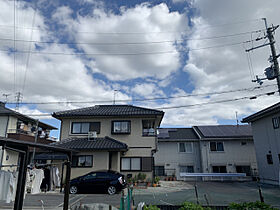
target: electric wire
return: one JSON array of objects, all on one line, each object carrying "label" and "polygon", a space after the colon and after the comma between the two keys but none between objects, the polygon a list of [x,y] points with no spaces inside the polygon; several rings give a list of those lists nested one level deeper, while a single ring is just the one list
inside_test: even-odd
[{"label": "electric wire", "polygon": [[[277,86],[275,85],[277,84],[270,84],[272,85],[258,86],[250,88],[245,88],[233,90],[224,91],[220,91],[196,94],[190,94],[178,96],[160,97],[149,98],[145,98],[139,99],[141,98],[131,99],[115,100],[115,102],[138,102],[149,101],[164,100],[181,98],[192,97],[202,96],[217,95],[231,93],[247,91],[251,91],[263,89],[267,87]],[[61,104],[77,104],[96,103],[110,103],[114,101],[112,100],[96,100],[94,101],[56,101],[50,102],[52,101],[44,102],[22,102],[19,104],[26,105],[42,105]],[[14,105],[17,102],[7,102],[6,104]]]},{"label": "electric wire", "polygon": [[[277,90],[269,92],[268,92],[255,95],[250,96],[246,96],[237,98],[220,100],[216,101],[211,101],[202,103],[192,104],[182,105],[176,106],[154,107],[156,108],[152,107],[149,108],[160,110],[178,109],[183,108],[191,108],[199,106],[203,106],[208,105],[217,104],[231,102],[235,102],[237,101],[250,99],[251,100],[259,98],[257,97],[265,96],[269,96],[276,93],[276,92],[280,92]],[[52,116],[52,113],[46,113],[42,114],[26,114],[24,115],[31,116]]]},{"label": "electric wire", "polygon": [[[220,45],[210,46],[198,48],[194,48],[183,50],[173,50],[167,51],[147,52],[141,52],[121,53],[96,53],[76,52],[69,53],[63,52],[58,52],[38,51],[31,51],[17,50],[16,53],[27,53],[38,54],[57,55],[82,55],[101,56],[133,56],[144,55],[163,54],[170,54],[183,53],[187,51],[194,51],[211,49],[216,48],[220,48],[228,46],[235,46],[243,44],[245,42],[237,42],[233,43],[223,44]],[[1,52],[10,52],[10,50],[2,49],[0,49]]]},{"label": "electric wire", "polygon": [[175,42],[194,41],[215,39],[232,37],[237,36],[248,35],[246,34],[257,33],[262,31],[264,30],[257,30],[255,31],[242,32],[240,33],[231,34],[216,36],[209,37],[195,38],[187,38],[183,39],[167,40],[156,41],[136,42],[65,42],[49,41],[29,40],[18,39],[16,40],[8,38],[0,38],[1,41],[13,41],[27,43],[49,44],[68,45],[135,45],[154,44],[173,43]]}]

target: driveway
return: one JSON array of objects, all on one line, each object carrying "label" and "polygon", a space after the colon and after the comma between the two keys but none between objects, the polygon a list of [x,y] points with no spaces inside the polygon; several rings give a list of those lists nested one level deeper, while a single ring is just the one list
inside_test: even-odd
[{"label": "driveway", "polygon": [[[200,204],[207,204],[207,202],[211,205],[227,205],[232,202],[242,202],[255,201],[259,200],[258,185],[254,182],[177,182],[170,182],[160,181],[161,187],[155,187],[157,188],[150,187],[146,189],[134,189],[133,192],[135,204],[140,202],[144,202],[147,204],[170,205],[179,205],[186,201],[196,202],[195,190],[194,186],[197,185],[198,199]],[[62,209],[63,203],[63,194],[50,192],[51,193],[45,193],[34,195],[27,194],[24,203],[24,209],[42,209],[42,202],[43,200],[44,209]],[[117,194],[112,196],[105,194],[78,194],[76,195],[70,195],[70,199],[69,202],[70,206],[97,203],[103,203],[118,207],[120,206],[121,194]],[[270,185],[261,185],[263,195],[265,202],[274,206],[275,207],[280,208],[280,188]],[[0,203],[0,209],[12,209],[12,204]]]}]

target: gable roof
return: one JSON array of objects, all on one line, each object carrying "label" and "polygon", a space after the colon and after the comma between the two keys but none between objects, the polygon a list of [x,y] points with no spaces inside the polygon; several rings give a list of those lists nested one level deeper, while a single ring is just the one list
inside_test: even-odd
[{"label": "gable roof", "polygon": [[92,139],[84,138],[73,138],[65,139],[60,142],[53,143],[52,145],[69,149],[72,149],[80,151],[83,150],[97,150],[116,151],[125,151],[129,148],[126,144],[116,140],[107,136],[103,137],[105,138],[90,138]]},{"label": "gable roof", "polygon": [[192,128],[159,128],[158,130],[159,134],[157,136],[159,141],[170,141],[187,140],[198,140],[198,137]]},{"label": "gable roof", "polygon": [[[30,117],[15,111],[5,107],[5,104],[2,102],[0,102],[0,116],[14,116],[20,119],[21,120],[34,123],[34,124],[36,123],[36,119]],[[40,121],[39,122],[39,127],[48,129],[53,130],[57,129],[57,128],[48,124],[44,123]]]},{"label": "gable roof", "polygon": [[102,117],[107,116],[133,116],[154,115],[158,115],[163,117],[164,113],[163,111],[134,106],[132,105],[96,105],[96,106],[77,109],[71,110],[62,111],[53,113],[52,116],[58,119],[65,117],[69,117],[94,116]]},{"label": "gable roof", "polygon": [[225,138],[252,138],[252,130],[250,125],[210,125],[206,126],[195,126],[193,127],[198,133],[201,137],[202,139]]},{"label": "gable roof", "polygon": [[258,112],[247,117],[242,120],[242,122],[252,122],[262,118],[273,114],[278,113],[280,112],[280,102],[278,103],[277,103]]}]

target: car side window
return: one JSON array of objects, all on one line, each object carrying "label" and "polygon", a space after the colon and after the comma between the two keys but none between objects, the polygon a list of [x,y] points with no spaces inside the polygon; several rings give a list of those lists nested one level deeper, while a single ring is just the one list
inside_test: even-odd
[{"label": "car side window", "polygon": [[96,178],[97,176],[97,174],[95,173],[91,173],[93,174],[89,174],[83,178],[86,179],[84,180]]},{"label": "car side window", "polygon": [[105,179],[110,178],[110,174],[106,173],[101,173],[103,172],[97,174],[97,178],[101,179]]}]

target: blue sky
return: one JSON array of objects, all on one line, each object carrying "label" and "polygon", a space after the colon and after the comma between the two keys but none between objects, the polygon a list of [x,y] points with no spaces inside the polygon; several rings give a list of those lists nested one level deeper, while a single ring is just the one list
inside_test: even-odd
[{"label": "blue sky", "polygon": [[[1,100],[5,100],[4,94],[9,94],[7,102],[15,102],[15,92],[23,93],[22,102],[35,102],[33,105],[21,104],[19,111],[29,115],[39,114],[42,121],[59,127],[59,121],[45,115],[56,111],[96,105],[105,100],[104,104],[112,104],[114,90],[118,90],[116,100],[129,100],[125,103],[152,108],[183,106],[182,108],[164,109],[165,115],[162,126],[182,127],[207,124],[234,124],[237,111],[239,119],[279,101],[277,95],[259,97],[255,100],[241,100],[222,103],[212,103],[214,102],[252,96],[276,90],[275,81],[266,81],[261,88],[253,89],[259,85],[251,82],[256,75],[263,76],[263,70],[270,64],[266,61],[270,53],[268,48],[255,51],[248,56],[244,50],[262,43],[251,42],[246,44],[241,43],[262,36],[263,32],[255,32],[265,28],[261,17],[267,17],[269,24],[279,24],[279,3],[275,0],[268,3],[258,0],[243,1],[239,0],[228,2],[217,0],[209,1],[195,0],[145,1],[107,1],[85,0],[58,1],[50,0],[28,1],[18,0],[14,9],[14,2],[7,0],[2,0],[0,4],[3,12],[0,16],[0,66],[1,76],[0,80]],[[98,101],[95,103],[78,103],[36,104],[36,102],[51,102],[69,101]],[[160,97],[172,97],[165,100],[134,102],[128,101],[134,99],[157,98]],[[215,92],[229,91],[247,89],[243,91],[237,91],[221,94],[209,94]],[[248,66],[247,56],[251,58],[252,66]],[[58,130],[52,134],[58,137]],[[274,37],[279,40],[279,32]],[[194,104],[199,104],[195,106],[183,107]],[[8,104],[12,109],[14,104]],[[14,57],[14,46],[16,51]]]}]

